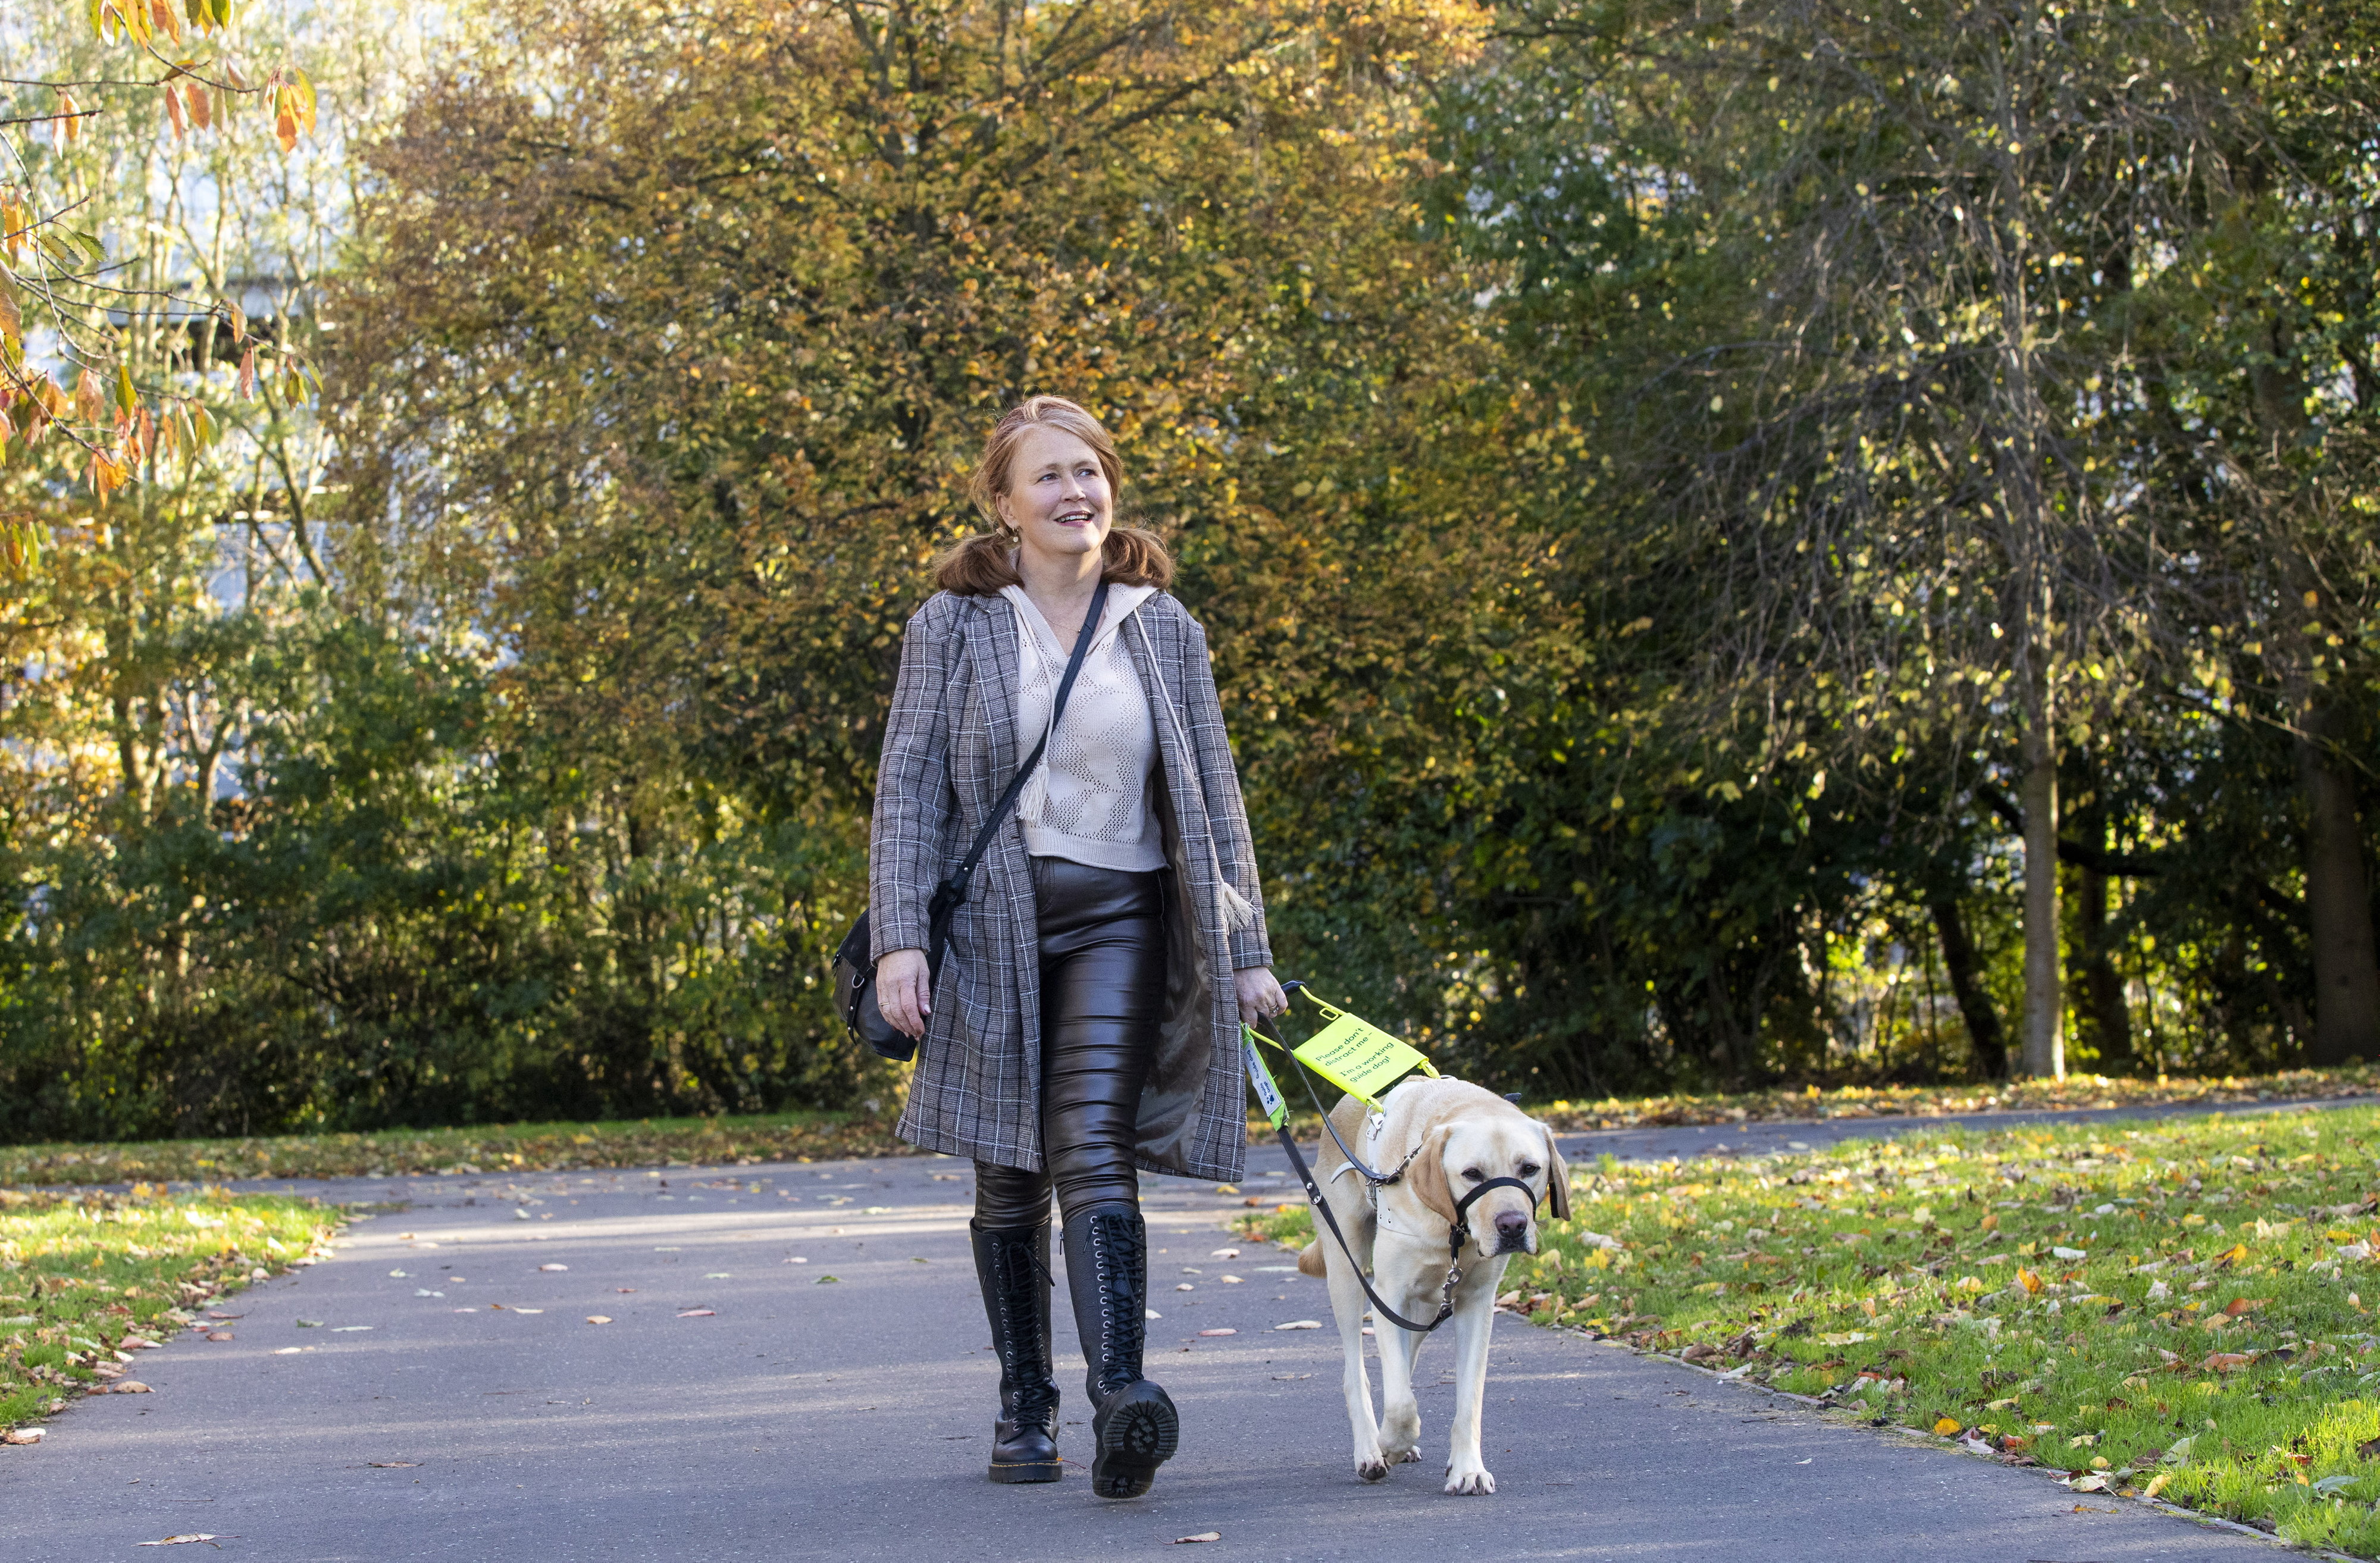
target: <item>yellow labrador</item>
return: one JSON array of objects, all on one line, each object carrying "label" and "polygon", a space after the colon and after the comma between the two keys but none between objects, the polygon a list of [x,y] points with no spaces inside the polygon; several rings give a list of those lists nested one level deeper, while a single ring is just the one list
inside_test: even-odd
[{"label": "yellow labrador", "polygon": [[[1379,1297],[1402,1316],[1425,1325],[1439,1313],[1458,1200],[1469,1187],[1497,1176],[1519,1179],[1531,1190],[1494,1187],[1473,1203],[1450,1320],[1458,1351],[1456,1400],[1445,1487],[1449,1494],[1492,1494],[1495,1481],[1481,1460],[1481,1414],[1493,1304],[1511,1254],[1537,1252],[1536,1199],[1549,1196],[1553,1218],[1569,1218],[1568,1173],[1549,1131],[1501,1097],[1452,1078],[1415,1078],[1387,1093],[1376,1119],[1351,1095],[1332,1111],[1332,1122],[1356,1154],[1383,1174],[1404,1171],[1374,1197],[1335,1144],[1325,1143],[1318,1168],[1324,1194],[1358,1261],[1369,1266]],[[1357,1270],[1325,1230],[1298,1262],[1303,1274],[1327,1278],[1344,1351],[1344,1394],[1353,1430],[1355,1473],[1369,1483],[1384,1479],[1390,1464],[1419,1460],[1419,1422],[1412,1370],[1423,1334],[1377,1321],[1384,1415],[1375,1427],[1360,1333],[1368,1306]]]}]

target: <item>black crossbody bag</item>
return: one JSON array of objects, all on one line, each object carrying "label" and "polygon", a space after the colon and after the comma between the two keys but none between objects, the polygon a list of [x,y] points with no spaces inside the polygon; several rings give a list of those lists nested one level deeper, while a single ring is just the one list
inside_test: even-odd
[{"label": "black crossbody bag", "polygon": [[[1109,584],[1103,576],[1098,585],[1054,698],[1050,724],[990,810],[964,860],[937,888],[929,903],[928,956],[930,990],[938,981],[954,913],[968,898],[972,875],[1039,761],[1062,715],[1090,642],[1103,614]],[[878,1003],[868,915],[864,912],[836,951],[832,969],[837,1008],[852,1034],[880,1057],[902,1062],[915,1056],[917,1040],[897,1029],[883,1016]]]}]

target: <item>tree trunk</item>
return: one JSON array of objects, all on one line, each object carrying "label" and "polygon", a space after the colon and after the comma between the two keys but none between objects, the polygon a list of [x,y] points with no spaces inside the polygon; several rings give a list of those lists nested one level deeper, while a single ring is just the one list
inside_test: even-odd
[{"label": "tree trunk", "polygon": [[2058,781],[2055,750],[2049,734],[2046,693],[2038,690],[2023,740],[2024,774],[2022,783],[2025,891],[2023,925],[2024,954],[2023,1070],[2030,1076],[2064,1078],[2058,848]]},{"label": "tree trunk", "polygon": [[1945,970],[1961,1015],[1976,1060],[1989,1079],[2005,1079],[2008,1073],[2007,1048],[1998,1016],[1982,983],[1978,959],[1955,901],[1945,898],[1929,906],[1940,942]]},{"label": "tree trunk", "polygon": [[2380,963],[2367,889],[2353,776],[2329,747],[2337,721],[2327,703],[2317,697],[2306,709],[2295,756],[2307,813],[2305,896],[2316,987],[2311,1060],[2332,1066],[2355,1059],[2380,1059]]},{"label": "tree trunk", "polygon": [[[2107,915],[2110,881],[2102,867],[2078,865],[2075,954],[2080,965],[2080,1015],[2103,1072],[2130,1072],[2133,1061],[2129,1012],[2123,982],[2116,968]],[[2077,823],[2082,840],[2102,854],[2107,846],[2106,812],[2095,802],[2087,811],[2078,811]]]}]

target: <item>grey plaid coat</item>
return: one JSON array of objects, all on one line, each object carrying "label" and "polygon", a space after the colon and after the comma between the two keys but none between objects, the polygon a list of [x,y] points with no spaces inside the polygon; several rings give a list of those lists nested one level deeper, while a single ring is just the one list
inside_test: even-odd
[{"label": "grey plaid coat", "polygon": [[[1168,907],[1168,994],[1164,1022],[1137,1121],[1138,1164],[1147,1170],[1230,1181],[1244,1169],[1245,1111],[1233,972],[1271,963],[1249,830],[1201,627],[1173,597],[1160,591],[1127,615],[1121,631],[1152,707],[1164,784],[1151,795],[1161,818],[1175,903]],[[870,857],[871,955],[926,945],[933,889],[963,858],[987,814],[1038,734],[1017,733],[1018,641],[1014,611],[1005,599],[942,593],[931,598],[908,623],[875,794]],[[1041,1169],[1038,930],[1032,880],[1020,827],[1011,814],[976,872],[970,901],[958,911],[898,1131],[919,1146],[1029,1170]]]}]

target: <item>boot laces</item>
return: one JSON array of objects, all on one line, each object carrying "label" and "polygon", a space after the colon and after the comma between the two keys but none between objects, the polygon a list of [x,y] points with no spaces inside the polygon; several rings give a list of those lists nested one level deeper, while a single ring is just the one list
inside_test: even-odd
[{"label": "boot laces", "polygon": [[1047,1424],[1054,1418],[1059,1398],[1046,1362],[1047,1342],[1040,1339],[1038,1314],[1026,1290],[1037,1277],[1049,1274],[1028,1246],[1021,1242],[1001,1242],[993,1250],[996,1285],[1007,1351],[1001,1364],[1010,1386],[1012,1418],[1020,1425]]}]

